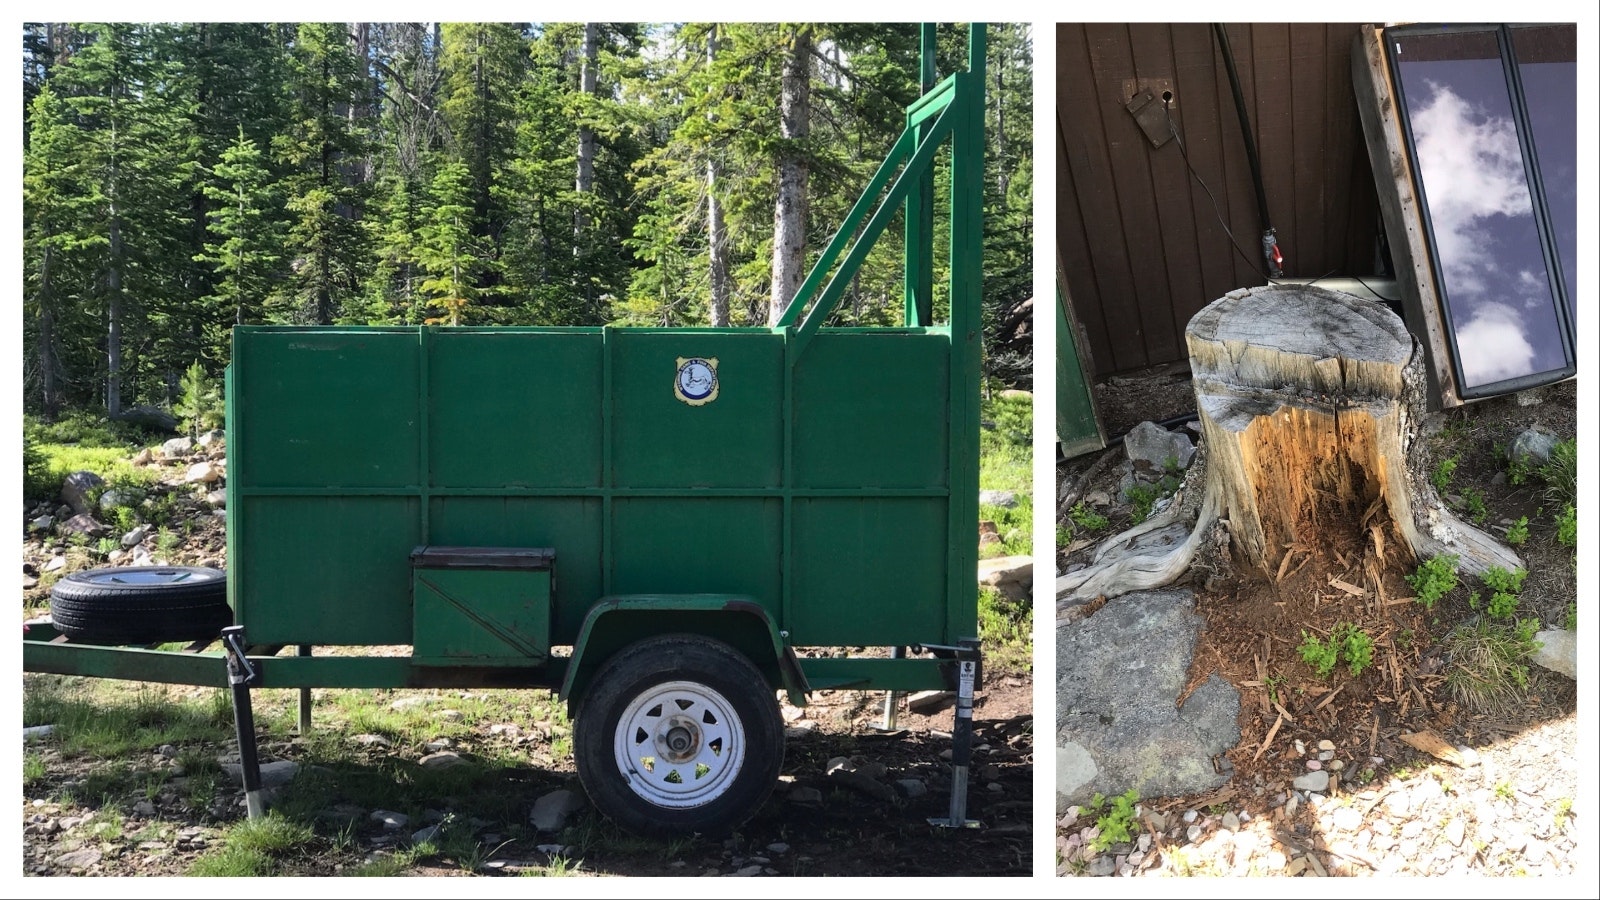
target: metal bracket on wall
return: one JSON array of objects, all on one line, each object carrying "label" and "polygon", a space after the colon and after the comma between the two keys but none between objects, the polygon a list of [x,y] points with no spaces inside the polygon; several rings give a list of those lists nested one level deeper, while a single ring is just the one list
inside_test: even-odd
[{"label": "metal bracket on wall", "polygon": [[1151,90],[1145,89],[1135,94],[1126,104],[1126,108],[1132,116],[1154,148],[1159,148],[1172,138],[1172,129],[1169,121],[1166,104]]}]

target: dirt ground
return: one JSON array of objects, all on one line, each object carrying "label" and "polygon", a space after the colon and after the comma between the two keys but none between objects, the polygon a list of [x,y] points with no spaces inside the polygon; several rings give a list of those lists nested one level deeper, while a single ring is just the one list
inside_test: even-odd
[{"label": "dirt ground", "polygon": [[[1215,671],[1241,691],[1240,742],[1215,765],[1234,774],[1227,785],[1211,795],[1152,799],[1151,808],[1194,809],[1225,801],[1259,816],[1277,788],[1305,771],[1302,754],[1278,752],[1298,740],[1314,745],[1324,738],[1395,767],[1433,761],[1397,738],[1401,733],[1431,730],[1453,745],[1482,746],[1532,732],[1532,727],[1573,713],[1577,701],[1574,681],[1532,666],[1527,691],[1515,702],[1491,709],[1465,709],[1446,689],[1447,660],[1438,641],[1455,626],[1479,617],[1461,586],[1428,611],[1410,600],[1416,593],[1404,579],[1417,563],[1398,552],[1391,529],[1384,550],[1366,536],[1325,541],[1320,556],[1298,547],[1273,578],[1223,571],[1185,575],[1205,623],[1190,673],[1190,690]],[[1554,516],[1539,479],[1517,486],[1506,477],[1505,449],[1523,429],[1539,423],[1564,440],[1576,433],[1576,383],[1570,381],[1514,396],[1495,398],[1429,417],[1413,452],[1425,454],[1426,471],[1452,456],[1457,462],[1443,498],[1466,519],[1467,497],[1481,494],[1484,510],[1478,525],[1500,539],[1519,516],[1529,517],[1529,538],[1516,549],[1528,571],[1517,614],[1557,628],[1577,596],[1573,551],[1554,540]],[[1099,539],[1132,525],[1130,510],[1115,500],[1125,452],[1119,446],[1058,464],[1058,520],[1070,530],[1069,506],[1088,496],[1105,503],[1096,510],[1110,520],[1109,528],[1097,535],[1078,535],[1056,551],[1059,570],[1085,558]],[[1098,384],[1096,397],[1108,434],[1118,435],[1140,422],[1194,412],[1193,391],[1184,373],[1159,369]],[[1296,652],[1306,634],[1326,636],[1335,622],[1353,622],[1374,638],[1374,665],[1351,678],[1342,665],[1333,679],[1319,678]]]}]

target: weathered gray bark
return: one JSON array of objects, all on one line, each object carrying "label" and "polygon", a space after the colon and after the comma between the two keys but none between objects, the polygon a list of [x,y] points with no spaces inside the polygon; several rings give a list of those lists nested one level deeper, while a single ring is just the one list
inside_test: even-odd
[{"label": "weathered gray bark", "polygon": [[112,129],[113,148],[108,193],[108,262],[107,279],[108,301],[107,361],[108,367],[106,392],[107,414],[112,420],[120,416],[122,405],[122,320],[123,316],[122,287],[123,250],[120,225],[120,212],[118,200],[119,170],[116,152],[116,127],[113,122]]},{"label": "weathered gray bark", "polygon": [[[580,124],[578,138],[576,190],[581,196],[593,191],[596,133],[585,124]],[[598,47],[598,27],[596,23],[585,23],[581,51],[580,92],[593,97],[597,89]],[[575,212],[574,230],[575,236],[580,237],[588,224],[588,216],[581,204]]]},{"label": "weathered gray bark", "polygon": [[1457,519],[1437,497],[1414,445],[1424,406],[1422,358],[1404,324],[1383,306],[1317,287],[1279,286],[1236,291],[1206,307],[1189,322],[1187,340],[1203,438],[1204,465],[1190,471],[1182,499],[1163,515],[1105,543],[1088,568],[1058,578],[1058,594],[1077,600],[1160,586],[1184,574],[1208,540],[1227,540],[1236,561],[1271,576],[1291,546],[1310,553],[1323,544],[1327,528],[1349,528],[1371,542],[1380,558],[1385,554],[1384,524],[1391,524],[1403,547],[1388,547],[1422,559],[1446,553],[1457,557],[1462,571],[1477,574],[1494,565],[1513,570],[1522,564],[1515,554],[1481,531]]},{"label": "weathered gray bark", "polygon": [[46,244],[42,254],[37,302],[39,313],[37,360],[40,371],[42,412],[47,421],[54,421],[60,409],[59,387],[57,383],[54,328],[55,324],[53,273],[52,269],[53,248]]},{"label": "weathered gray bark", "polygon": [[811,34],[807,27],[799,25],[784,60],[780,105],[781,137],[790,144],[779,162],[779,181],[775,208],[771,300],[769,321],[775,325],[788,308],[804,276],[805,233],[808,201],[807,196],[808,167],[805,155],[795,145],[809,136]]},{"label": "weathered gray bark", "polygon": [[[721,205],[717,192],[721,166],[717,147],[713,146],[708,152],[706,182],[708,238],[709,242],[710,324],[714,327],[729,326],[729,305],[731,293],[730,248]],[[708,68],[714,63],[717,47],[717,31],[714,25],[706,36],[706,61]]]}]

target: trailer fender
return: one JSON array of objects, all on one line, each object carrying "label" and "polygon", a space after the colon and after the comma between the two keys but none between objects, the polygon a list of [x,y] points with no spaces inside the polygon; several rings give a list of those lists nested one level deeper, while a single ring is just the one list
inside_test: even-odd
[{"label": "trailer fender", "polygon": [[651,595],[608,596],[591,608],[580,628],[559,694],[575,718],[594,673],[610,656],[641,639],[669,633],[695,634],[725,642],[751,661],[773,689],[784,688],[792,705],[803,706],[809,688],[796,656],[765,607],[746,597],[734,595]]}]

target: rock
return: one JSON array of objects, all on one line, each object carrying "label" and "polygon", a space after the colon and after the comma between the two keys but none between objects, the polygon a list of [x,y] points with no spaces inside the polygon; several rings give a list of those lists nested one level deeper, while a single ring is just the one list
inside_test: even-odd
[{"label": "rock", "polygon": [[1535,639],[1543,645],[1528,658],[1534,663],[1572,679],[1576,679],[1577,651],[1576,633],[1561,629],[1549,629],[1536,632]]},{"label": "rock", "polygon": [[202,433],[197,437],[196,442],[199,446],[211,448],[214,445],[220,446],[225,439],[225,432],[219,429],[214,429]]},{"label": "rock", "polygon": [[1239,830],[1240,822],[1238,815],[1234,812],[1230,811],[1223,815],[1221,824],[1223,828],[1236,832]]},{"label": "rock", "polygon": [[155,806],[151,801],[147,800],[141,800],[134,804],[132,811],[135,815],[148,818],[154,816],[156,812]]},{"label": "rock", "polygon": [[219,489],[217,490],[209,491],[204,498],[207,504],[215,509],[225,509],[227,494],[225,490]]},{"label": "rock", "polygon": [[1360,812],[1352,807],[1344,806],[1333,811],[1332,820],[1335,828],[1346,831],[1354,832],[1360,827],[1362,820]]},{"label": "rock", "polygon": [[544,832],[556,832],[563,828],[571,815],[585,807],[585,801],[583,796],[570,790],[561,789],[545,794],[537,799],[529,817],[530,823],[538,830]]},{"label": "rock", "polygon": [[885,801],[892,801],[896,798],[895,790],[888,785],[874,779],[852,768],[833,768],[828,773],[829,780],[873,798]]},{"label": "rock", "polygon": [[1153,474],[1151,481],[1157,480],[1168,471],[1170,464],[1179,469],[1187,469],[1195,452],[1194,444],[1187,435],[1168,431],[1155,423],[1146,421],[1141,423],[1128,432],[1124,439],[1124,448],[1136,473],[1144,472]]},{"label": "rock", "polygon": [[[260,764],[260,779],[262,788],[278,788],[292,781],[299,771],[300,764],[293,761],[274,761]],[[238,763],[224,763],[223,769],[233,782],[239,785],[243,785],[243,769]]]},{"label": "rock", "polygon": [[123,548],[131,548],[136,545],[142,543],[152,530],[152,526],[147,523],[138,526],[124,535],[121,540],[121,544]]},{"label": "rock", "polygon": [[1293,786],[1296,790],[1311,792],[1321,792],[1327,789],[1330,779],[1329,773],[1325,771],[1313,771],[1294,779]]},{"label": "rock", "polygon": [[215,463],[209,460],[196,463],[189,467],[184,476],[184,483],[193,483],[210,484],[223,478],[226,472]]},{"label": "rock", "polygon": [[64,520],[71,517],[74,513],[70,505],[62,504],[55,509],[54,517],[58,520]]},{"label": "rock", "polygon": [[1108,506],[1111,502],[1111,498],[1109,494],[1104,491],[1096,491],[1088,493],[1084,498],[1084,502],[1092,507],[1102,508]]},{"label": "rock", "polygon": [[411,844],[420,844],[432,841],[438,837],[441,831],[441,826],[437,824],[433,824],[414,832],[411,836]]},{"label": "rock", "polygon": [[766,848],[769,852],[775,855],[782,855],[787,853],[790,849],[790,845],[784,842],[774,842],[767,845]]},{"label": "rock", "polygon": [[185,436],[168,440],[162,446],[161,451],[164,458],[171,459],[176,459],[187,455],[193,447],[193,443],[189,437]]},{"label": "rock", "polygon": [[29,529],[35,531],[48,532],[54,527],[55,519],[52,515],[42,515],[32,520],[29,524]]},{"label": "rock", "polygon": [[22,586],[24,590],[29,590],[35,588],[39,583],[37,577],[24,573],[22,577]]},{"label": "rock", "polygon": [[817,727],[817,723],[810,720],[801,720],[784,728],[786,739],[793,740],[806,737],[814,733]]},{"label": "rock", "polygon": [[64,556],[59,555],[51,558],[51,560],[45,564],[43,571],[47,573],[62,570],[66,565],[68,559]]},{"label": "rock", "polygon": [[127,551],[120,549],[116,549],[109,554],[107,558],[110,563],[117,563],[128,555]]},{"label": "rock", "polygon": [[1111,857],[1102,855],[1095,858],[1089,862],[1086,872],[1090,877],[1107,877],[1113,875],[1116,869],[1115,860]]},{"label": "rock", "polygon": [[509,723],[497,723],[489,727],[488,732],[491,736],[515,737],[520,734],[520,729],[517,725]]},{"label": "rock", "polygon": [[135,545],[132,549],[132,559],[134,565],[149,565],[153,563],[153,558],[149,551],[142,545]]},{"label": "rock", "polygon": [[70,509],[73,514],[88,514],[94,507],[89,495],[94,491],[104,487],[105,481],[94,473],[86,471],[76,471],[67,475],[63,481],[60,495],[62,500]]},{"label": "rock", "polygon": [[57,531],[62,534],[83,534],[90,537],[100,537],[106,535],[111,529],[107,526],[102,524],[89,515],[80,513],[73,516],[60,524]]},{"label": "rock", "polygon": [[978,580],[980,584],[994,588],[1007,597],[1015,601],[1024,600],[1031,596],[1032,588],[1033,561],[1031,556],[1020,555],[993,558],[979,561]]},{"label": "rock", "polygon": [[908,709],[912,712],[923,715],[932,715],[954,705],[956,701],[956,695],[954,691],[944,690],[928,690],[911,695],[907,701]]},{"label": "rock", "polygon": [[58,866],[71,870],[82,870],[99,863],[102,858],[102,854],[100,850],[92,848],[85,848],[63,854],[55,858],[54,863]]},{"label": "rock", "polygon": [[404,697],[393,701],[390,705],[391,711],[403,711],[416,708],[424,705],[426,701],[422,698],[413,696],[414,697]]},{"label": "rock", "polygon": [[1005,389],[1000,392],[999,396],[1003,398],[1012,399],[1019,399],[1031,401],[1033,395],[1030,391],[1019,389]]},{"label": "rock", "polygon": [[170,411],[157,407],[146,405],[138,405],[126,408],[115,418],[119,421],[136,425],[150,430],[171,432],[178,427],[178,420]]},{"label": "rock", "polygon": [[1557,437],[1547,429],[1541,426],[1534,426],[1524,430],[1513,440],[1508,455],[1512,462],[1518,462],[1530,466],[1539,466],[1549,461],[1553,450],[1558,441]]},{"label": "rock", "polygon": [[1335,744],[1330,740],[1324,739],[1318,742],[1317,749],[1320,751],[1334,751],[1336,748]]},{"label": "rock", "polygon": [[807,786],[796,786],[789,791],[787,797],[790,802],[798,805],[815,807],[821,806],[823,799],[821,791],[815,787]]},{"label": "rock", "polygon": [[1214,770],[1212,758],[1238,744],[1239,693],[1214,673],[1188,696],[1181,708],[1175,703],[1185,687],[1202,619],[1194,613],[1194,593],[1185,589],[1134,592],[1108,601],[1099,611],[1080,621],[1058,627],[1056,647],[1057,811],[1087,801],[1095,792],[1111,798],[1137,786],[1140,796],[1169,796],[1198,793],[1221,786],[1229,777]]},{"label": "rock", "polygon": [[430,754],[419,759],[419,764],[424,768],[442,770],[465,764],[466,760],[453,751],[443,751]]},{"label": "rock", "polygon": [[981,490],[979,494],[979,503],[1010,509],[1016,507],[1018,503],[1018,497],[1015,491],[1001,490]]},{"label": "rock", "polygon": [[146,447],[141,449],[131,460],[132,465],[141,467],[151,464],[154,460],[154,454],[150,447]]},{"label": "rock", "polygon": [[404,813],[380,809],[374,811],[368,816],[372,820],[382,823],[385,830],[398,830],[406,826],[411,819]]},{"label": "rock", "polygon": [[903,797],[907,799],[913,799],[923,796],[928,793],[928,789],[923,779],[913,778],[903,778],[895,781],[893,785],[895,790]]},{"label": "rock", "polygon": [[443,709],[435,713],[436,717],[447,721],[459,721],[465,716],[460,710],[452,709]]}]

